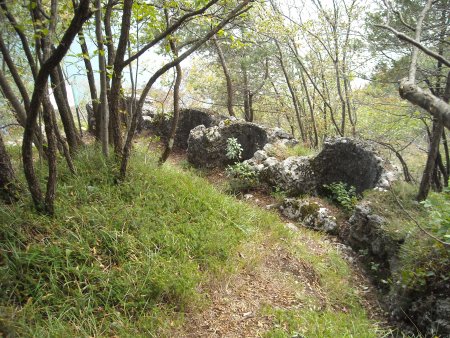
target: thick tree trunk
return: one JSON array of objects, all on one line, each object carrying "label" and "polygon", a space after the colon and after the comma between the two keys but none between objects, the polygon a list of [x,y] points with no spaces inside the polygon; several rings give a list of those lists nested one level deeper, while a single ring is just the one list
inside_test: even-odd
[{"label": "thick tree trunk", "polygon": [[7,203],[11,203],[17,201],[19,189],[18,188],[16,179],[9,155],[7,152],[1,133],[0,134],[0,197],[3,201]]},{"label": "thick tree trunk", "polygon": [[426,92],[419,87],[414,83],[407,80],[408,79],[404,79],[400,81],[399,92],[401,98],[405,99],[414,104],[424,109],[431,115],[435,118],[442,121],[445,128],[450,129],[450,105],[443,100],[433,95],[429,92]]}]

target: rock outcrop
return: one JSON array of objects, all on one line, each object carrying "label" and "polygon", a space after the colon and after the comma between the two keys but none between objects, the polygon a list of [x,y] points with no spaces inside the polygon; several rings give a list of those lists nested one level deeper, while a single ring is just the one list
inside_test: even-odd
[{"label": "rock outcrop", "polygon": [[342,182],[355,187],[357,193],[374,188],[382,182],[384,189],[389,180],[393,180],[396,176],[392,174],[387,175],[384,170],[382,160],[368,144],[348,138],[334,138],[326,141],[323,150],[315,157],[290,157],[284,160],[279,160],[274,157],[269,157],[267,153],[273,146],[269,143],[264,147],[264,151],[258,151],[247,163],[253,167],[260,175],[261,180],[288,193],[292,196],[307,194],[325,193],[323,185],[338,182]]},{"label": "rock outcrop", "polygon": [[266,157],[264,160],[264,156],[267,156],[265,152],[258,152],[255,157],[247,162],[255,167],[259,172],[260,179],[264,182],[285,192],[290,196],[296,196],[304,194],[315,194],[316,186],[315,178],[313,174],[309,157],[290,157],[284,160],[280,161],[273,157]]},{"label": "rock outcrop", "polygon": [[[190,131],[201,124],[207,128],[218,125],[223,120],[227,118],[216,114],[215,115],[205,110],[195,109],[181,109],[174,142],[174,147],[180,149],[186,150],[188,147],[188,142]],[[151,126],[146,129],[149,129],[166,141],[169,136],[172,123],[172,117],[165,115],[156,115],[151,122]]]},{"label": "rock outcrop", "polygon": [[268,140],[267,133],[265,129],[257,124],[235,120],[228,119],[220,122],[218,126],[208,128],[203,124],[191,130],[188,142],[188,147],[187,151],[188,161],[197,167],[208,168],[223,167],[233,162],[226,157],[227,140],[230,138],[236,138],[241,146],[242,150],[241,160],[245,160],[251,158],[257,150],[262,149]]},{"label": "rock outcrop", "polygon": [[293,198],[289,198],[284,200],[284,201],[280,207],[280,210],[283,215],[291,220],[302,223],[304,226],[331,234],[337,234],[337,225],[335,217],[331,216],[329,210],[318,203],[307,200],[302,200]]},{"label": "rock outcrop", "polygon": [[354,186],[357,193],[361,193],[365,190],[376,187],[383,172],[382,159],[376,155],[374,150],[368,143],[350,138],[331,138],[324,142],[323,150],[312,160],[312,167],[316,177],[318,190],[322,191],[323,185],[338,182],[343,182],[350,186]]},{"label": "rock outcrop", "polygon": [[369,203],[361,203],[356,206],[352,216],[350,217],[348,227],[339,234],[341,238],[356,251],[361,251],[372,264],[376,264],[378,272],[374,269],[382,277],[386,278],[394,268],[397,262],[398,252],[402,243],[404,242],[404,238],[399,238],[388,233],[384,228],[386,224],[386,220],[382,217],[373,213]]}]

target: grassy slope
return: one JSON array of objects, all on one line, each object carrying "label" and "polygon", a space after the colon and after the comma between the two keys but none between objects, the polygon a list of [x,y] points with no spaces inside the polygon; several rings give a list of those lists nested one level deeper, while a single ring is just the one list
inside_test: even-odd
[{"label": "grassy slope", "polygon": [[[60,171],[56,206],[57,214],[53,219],[33,214],[28,200],[14,206],[0,206],[0,334],[16,334],[20,336],[153,336],[170,335],[172,328],[181,325],[184,311],[208,307],[208,303],[199,286],[232,273],[246,263],[237,253],[244,243],[268,240],[281,243],[300,259],[312,264],[320,277],[322,289],[328,299],[326,308],[319,309],[314,306],[316,299],[302,295],[310,306],[299,312],[276,309],[266,309],[275,315],[274,329],[267,335],[277,337],[288,336],[294,332],[301,332],[307,336],[375,336],[379,334],[376,325],[368,320],[349,281],[350,269],[332,246],[322,242],[323,238],[318,234],[307,233],[308,238],[324,248],[320,253],[311,253],[304,243],[294,241],[276,215],[250,207],[218,192],[203,179],[169,166],[158,168],[151,163],[144,163],[144,156],[137,155],[132,162],[128,180],[121,185],[113,184],[112,166],[91,149],[82,153],[76,161],[78,174],[74,177],[64,169]],[[343,306],[347,311],[335,311]]]}]

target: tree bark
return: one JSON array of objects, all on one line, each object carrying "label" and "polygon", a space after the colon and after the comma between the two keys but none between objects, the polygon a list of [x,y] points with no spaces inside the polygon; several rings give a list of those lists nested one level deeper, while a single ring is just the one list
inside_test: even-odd
[{"label": "tree bark", "polygon": [[[50,72],[55,67],[56,67],[68,51],[73,40],[85,21],[89,18],[91,14],[89,8],[89,0],[80,0],[79,5],[73,18],[69,26],[63,36],[60,43],[47,60],[43,63],[35,81],[33,94],[31,99],[30,110],[28,114],[23,139],[22,150],[22,154],[24,170],[30,192],[35,206],[38,211],[43,212],[47,211],[40,186],[34,170],[32,144],[32,140],[36,127],[36,121],[39,109],[45,94],[46,86]],[[53,174],[49,170],[49,175]]]},{"label": "tree bark", "polygon": [[413,104],[418,106],[424,109],[431,115],[435,118],[442,121],[443,125],[448,129],[450,129],[450,105],[443,100],[435,96],[430,93],[423,90],[414,83],[406,79],[400,80],[399,93],[402,98],[407,100]]},{"label": "tree bark", "polygon": [[60,77],[60,73],[58,70],[59,65],[50,71],[50,76],[52,85],[53,93],[58,109],[61,119],[69,147],[71,153],[74,154],[78,148],[81,143],[81,139],[76,129],[75,124],[72,113],[69,106],[67,97],[67,93],[65,89],[65,84],[64,79]]},{"label": "tree bark", "polygon": [[30,67],[34,79],[36,79],[38,72],[38,70],[32,53],[27,39],[21,28],[21,24],[18,24],[14,16],[10,13],[6,3],[6,1],[1,1],[0,6],[8,20],[13,27],[16,33],[21,41],[23,49]]},{"label": "tree bark", "polygon": [[436,162],[437,155],[439,150],[439,144],[444,127],[441,121],[435,119],[433,122],[433,128],[430,140],[429,150],[426,165],[422,177],[418,193],[416,197],[417,201],[422,201],[426,199],[428,195],[430,187],[432,177]]},{"label": "tree bark", "polygon": [[124,66],[124,60],[130,29],[131,15],[133,0],[125,0],[122,14],[121,31],[113,66],[113,73],[111,82],[111,86],[109,98],[109,104],[111,124],[114,148],[114,151],[118,159],[121,159],[123,148],[123,141],[121,129],[120,107],[119,103],[120,103],[122,83],[122,74]]},{"label": "tree bark", "polygon": [[300,130],[301,137],[303,142],[306,143],[306,137],[302,120],[301,121],[300,110],[297,98],[293,87],[289,78],[289,76],[285,67],[282,52],[278,42],[276,40],[277,49],[278,47],[280,65],[286,81],[293,102],[294,108],[297,118]]},{"label": "tree bark", "polygon": [[[171,127],[169,134],[169,139],[164,151],[161,156],[159,160],[159,164],[162,165],[166,161],[170,154],[172,150],[173,146],[179,119],[180,111],[180,87],[182,79],[182,69],[180,63],[175,65],[176,71],[176,77],[174,85],[173,94],[173,103],[174,109]],[[169,44],[172,52],[175,58],[179,57],[178,50],[173,39],[169,39]],[[169,19],[167,10],[165,10],[167,25],[169,25]]]},{"label": "tree bark", "polygon": [[[96,20],[96,36],[98,47],[99,52],[98,57],[100,76],[100,100],[98,109],[100,117],[100,136],[102,147],[103,156],[108,157],[109,153],[109,119],[110,117],[109,104],[107,96],[107,73],[105,53],[103,41],[101,13],[101,1],[97,0],[96,4],[97,8],[95,16]],[[95,109],[94,112],[95,115]]]}]

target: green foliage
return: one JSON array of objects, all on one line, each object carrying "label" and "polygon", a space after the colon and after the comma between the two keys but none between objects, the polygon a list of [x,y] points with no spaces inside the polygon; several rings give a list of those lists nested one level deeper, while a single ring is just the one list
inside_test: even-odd
[{"label": "green foliage", "polygon": [[335,182],[328,185],[323,185],[328,190],[330,198],[344,209],[345,211],[350,212],[354,209],[358,200],[355,187],[353,186],[348,187],[347,183],[339,182]]},{"label": "green foliage", "polygon": [[422,202],[424,206],[427,210],[429,214],[430,218],[429,224],[433,232],[440,238],[444,241],[450,242],[450,188],[447,187],[442,193],[431,193],[426,201]]},{"label": "green foliage", "polygon": [[247,191],[258,186],[259,182],[259,176],[257,172],[247,163],[241,162],[227,167],[226,171],[227,175],[230,179],[229,183],[231,192],[235,193]]},{"label": "green foliage", "polygon": [[2,332],[19,336],[146,336],[157,335],[171,321],[164,322],[168,315],[175,319],[174,311],[181,311],[188,306],[193,307],[204,302],[197,286],[217,274],[233,268],[228,262],[233,256],[237,246],[251,233],[275,223],[273,216],[259,212],[236,202],[233,198],[221,195],[203,180],[190,173],[179,172],[167,165],[162,168],[144,163],[142,154],[132,159],[128,180],[120,185],[114,184],[115,173],[112,164],[104,160],[99,151],[89,149],[82,152],[75,161],[77,176],[71,175],[67,169],[60,170],[56,205],[57,215],[53,218],[38,216],[22,205],[4,206],[0,207],[0,325]]},{"label": "green foliage", "polygon": [[236,138],[231,137],[227,139],[226,154],[227,158],[231,160],[235,160],[237,161],[241,159],[243,149],[241,145]]}]

